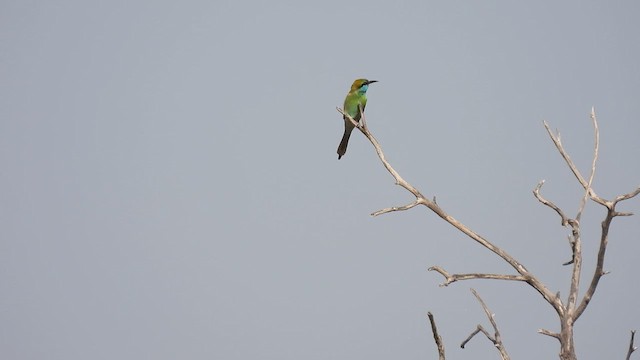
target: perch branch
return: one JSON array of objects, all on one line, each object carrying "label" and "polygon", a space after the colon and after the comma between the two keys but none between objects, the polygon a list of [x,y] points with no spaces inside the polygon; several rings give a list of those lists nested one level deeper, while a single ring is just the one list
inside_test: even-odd
[{"label": "perch branch", "polygon": [[[564,310],[560,300],[540,281],[527,270],[525,266],[521,264],[508,253],[484,238],[445,212],[436,202],[429,199],[423,195],[414,187],[400,176],[400,175],[390,164],[387,160],[378,141],[367,128],[365,120],[365,114],[362,113],[361,118],[362,126],[340,108],[336,110],[350,120],[361,131],[374,147],[377,154],[383,165],[395,180],[396,184],[402,187],[415,196],[415,203],[425,206],[448,223],[481,245],[500,257],[517,271],[521,275],[526,278],[526,282],[542,295],[545,300],[552,305],[558,314],[563,314]],[[379,211],[372,214],[379,215],[390,211]]]},{"label": "perch branch", "polygon": [[[604,258],[608,242],[608,235],[611,222],[616,216],[631,216],[631,212],[618,212],[615,208],[618,202],[630,199],[640,194],[640,186],[631,192],[617,197],[612,201],[604,199],[597,195],[592,186],[598,154],[599,142],[599,132],[594,110],[592,108],[591,117],[594,124],[595,143],[590,176],[588,180],[584,178],[562,145],[560,134],[555,134],[549,127],[548,122],[544,122],[545,129],[559,152],[585,192],[581,200],[576,219],[568,218],[560,208],[540,195],[543,182],[539,183],[533,193],[539,201],[554,210],[560,217],[563,226],[570,226],[572,231],[570,239],[573,256],[567,264],[573,264],[571,286],[567,308],[563,305],[559,295],[553,293],[522,264],[509,254],[445,212],[436,202],[435,197],[431,200],[422,195],[420,191],[402,178],[386,159],[381,147],[377,140],[369,130],[361,107],[361,118],[359,123],[341,109],[336,108],[342,115],[354,124],[372,144],[382,164],[395,180],[395,183],[409,192],[415,197],[414,201],[407,205],[382,209],[372,213],[373,217],[391,212],[408,210],[418,205],[424,205],[449,224],[507,262],[520,275],[480,274],[450,274],[440,267],[433,267],[429,270],[437,271],[446,278],[443,287],[458,280],[477,279],[491,279],[524,281],[536,290],[557,312],[562,322],[562,333],[555,333],[542,329],[538,330],[542,334],[556,338],[561,342],[561,358],[569,356],[573,353],[572,332],[573,324],[585,310],[595,292],[600,278],[607,273],[604,270]],[[607,208],[607,214],[601,225],[602,229],[596,267],[589,287],[576,308],[581,268],[580,220],[588,199],[593,201]],[[499,342],[499,333],[492,316],[478,295],[474,293],[483,306],[496,332],[495,338],[480,326],[461,344],[462,348],[474,336],[482,331],[494,343]],[[505,352],[503,359],[508,357]]]}]

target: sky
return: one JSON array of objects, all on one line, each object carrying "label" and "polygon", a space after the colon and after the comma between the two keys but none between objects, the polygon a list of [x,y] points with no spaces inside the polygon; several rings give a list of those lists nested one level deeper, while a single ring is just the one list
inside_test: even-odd
[{"label": "sky", "polygon": [[[355,78],[375,79],[368,92],[367,122],[393,167],[409,182],[459,220],[514,256],[555,292],[566,298],[571,268],[561,265],[571,257],[567,235],[556,213],[537,202],[531,192],[539,180],[547,180],[541,193],[574,217],[583,192],[544,131],[543,119],[562,134],[563,144],[581,170],[588,174],[595,139],[589,113],[594,106],[600,129],[600,151],[593,189],[607,199],[634,190],[640,183],[639,141],[640,87],[640,4],[632,1],[482,1],[145,1],[5,1],[0,2],[0,359],[429,359],[438,356],[426,315],[433,312],[450,359],[498,359],[498,353],[486,339],[477,336],[463,350],[458,346],[478,325],[491,326],[470,290],[476,289],[493,313],[512,359],[557,358],[558,342],[537,333],[537,329],[560,330],[553,309],[531,288],[521,283],[473,280],[440,287],[443,277],[426,269],[436,264],[453,273],[476,272],[514,274],[510,267],[423,207],[371,218],[372,211],[412,202],[412,196],[395,184],[362,134],[354,132],[346,155],[339,161],[335,152],[344,128],[338,108]],[[631,329],[640,329],[639,288],[640,217],[614,219],[603,278],[591,303],[574,328],[579,358],[624,358]],[[584,271],[581,295],[592,276],[604,209],[591,201],[583,214]],[[620,204],[618,210],[640,212],[640,198]]]}]

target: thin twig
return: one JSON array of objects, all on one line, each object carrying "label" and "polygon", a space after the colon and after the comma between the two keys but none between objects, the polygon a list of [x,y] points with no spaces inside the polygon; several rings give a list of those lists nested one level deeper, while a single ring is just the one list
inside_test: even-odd
[{"label": "thin twig", "polygon": [[572,230],[573,237],[569,237],[569,242],[571,246],[572,254],[572,258],[568,261],[562,264],[565,265],[569,265],[575,263],[576,253],[576,247],[577,243],[575,239],[579,237],[579,223],[572,219],[568,218],[560,208],[552,202],[543,197],[540,193],[541,188],[545,182],[545,180],[541,180],[534,189],[533,193],[537,200],[544,205],[554,210],[561,218],[561,225],[567,227],[565,226],[570,226]]},{"label": "thin twig", "polygon": [[435,342],[437,346],[439,356],[439,360],[445,360],[445,350],[444,345],[442,339],[437,330],[436,324],[432,313],[428,312],[428,316],[431,326],[432,332],[434,339]]},{"label": "thin twig", "polygon": [[608,240],[609,229],[612,221],[615,216],[615,209],[611,202],[607,202],[612,207],[607,209],[607,214],[601,225],[601,233],[600,244],[597,257],[596,267],[589,287],[585,293],[579,305],[572,314],[574,323],[579,318],[586,308],[591,300],[596,290],[598,284],[602,276],[605,274],[604,269],[604,263]]},{"label": "thin twig", "polygon": [[[595,292],[600,279],[605,274],[604,267],[604,262],[608,241],[609,228],[614,217],[619,216],[625,216],[629,213],[621,213],[616,211],[615,207],[619,201],[630,199],[640,194],[640,187],[630,193],[618,196],[614,201],[608,201],[598,196],[591,186],[598,154],[599,140],[599,131],[597,121],[594,110],[592,108],[591,117],[594,127],[595,140],[594,153],[589,181],[586,181],[562,145],[560,135],[553,132],[546,121],[544,123],[545,128],[554,144],[576,178],[580,183],[585,191],[585,197],[587,196],[597,203],[602,205],[607,208],[607,214],[601,225],[600,247],[598,251],[596,267],[589,287],[585,293],[579,305],[575,307],[577,303],[577,298],[581,268],[581,257],[579,223],[579,219],[574,220],[573,225],[570,219],[566,221],[572,225],[573,237],[572,244],[574,255],[572,263],[574,264],[572,275],[572,279],[568,303],[568,308],[571,318],[571,323],[575,322],[581,315],[587,307]],[[585,207],[582,201],[577,215],[580,215]]]},{"label": "thin twig", "polygon": [[453,282],[466,280],[477,279],[507,280],[510,281],[527,281],[527,277],[516,275],[493,274],[483,273],[477,273],[455,274],[451,274],[439,266],[433,266],[429,268],[428,267],[428,271],[435,271],[441,274],[445,278],[445,282],[439,285],[442,287],[447,286]]},{"label": "thin twig", "polygon": [[540,191],[546,180],[541,180],[534,189],[533,193],[537,200],[544,205],[549,207],[555,211],[561,218],[561,226],[567,226],[568,222],[568,218],[561,209],[552,202],[544,198],[540,193]]},{"label": "thin twig", "polygon": [[461,343],[460,347],[464,349],[467,343],[476,335],[481,332],[492,342],[495,340],[481,325],[477,325],[476,329]]},{"label": "thin twig", "polygon": [[633,330],[632,329],[631,334],[630,342],[627,354],[626,360],[630,360],[631,354],[638,348],[634,346],[634,344],[635,330]]},{"label": "thin twig", "polygon": [[599,132],[598,123],[593,106],[590,115],[593,124],[594,130],[594,152],[592,160],[592,163],[589,180],[587,184],[587,189],[585,189],[585,193],[582,199],[575,219],[579,222],[582,214],[586,205],[586,202],[589,196],[590,190],[591,189],[596,169],[596,163],[598,158],[599,148]]},{"label": "thin twig", "polygon": [[552,332],[546,329],[541,329],[543,328],[539,329],[538,328],[538,333],[555,338],[558,340],[560,340],[560,334],[558,333]]},{"label": "thin twig", "polygon": [[560,208],[552,202],[543,197],[540,193],[540,191],[546,180],[541,180],[534,189],[533,193],[537,200],[544,205],[554,210],[561,218],[561,225],[566,227],[567,226],[571,227],[573,236],[569,238],[569,242],[571,246],[572,254],[572,259],[562,264],[564,265],[569,265],[575,263],[576,253],[576,243],[575,239],[579,237],[579,223],[575,220],[568,218]]},{"label": "thin twig", "polygon": [[544,126],[548,133],[551,139],[565,161],[576,178],[580,183],[585,190],[589,192],[591,199],[602,205],[605,205],[605,200],[601,198],[597,195],[593,189],[587,190],[589,188],[588,183],[584,178],[573,162],[568,154],[563,147],[561,141],[559,134],[554,134],[546,121],[543,121]]},{"label": "thin twig", "polygon": [[398,211],[402,211],[410,209],[420,204],[421,203],[417,200],[407,205],[396,207],[391,207],[379,210],[375,212],[371,213],[371,216],[376,216],[390,212]]},{"label": "thin twig", "polygon": [[632,198],[640,194],[640,185],[637,189],[629,193],[622,195],[619,196],[614,200],[614,204],[624,200],[627,200]]},{"label": "thin twig", "polygon": [[571,281],[567,303],[568,310],[571,314],[575,308],[577,300],[581,274],[582,264],[580,221],[583,212],[589,195],[592,190],[592,185],[595,174],[599,150],[599,130],[594,108],[592,107],[590,115],[593,124],[594,132],[594,149],[589,179],[576,216],[575,220],[572,224],[572,246],[573,254],[572,261],[573,265]]},{"label": "thin twig", "polygon": [[481,305],[494,330],[494,335],[492,336],[479,324],[476,329],[461,345],[462,349],[470,339],[477,334],[481,332],[491,341],[498,350],[503,360],[508,360],[510,358],[502,342],[500,333],[496,321],[495,323],[494,315],[487,306],[477,292],[473,289],[471,289],[472,292],[477,299]]}]

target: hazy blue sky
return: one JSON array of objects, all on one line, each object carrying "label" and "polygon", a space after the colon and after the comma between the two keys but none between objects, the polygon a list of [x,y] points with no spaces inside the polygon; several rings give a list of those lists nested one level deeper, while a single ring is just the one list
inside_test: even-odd
[{"label": "hazy blue sky", "polygon": [[[475,287],[496,315],[508,351],[514,359],[555,359],[558,342],[536,333],[538,328],[560,329],[553,310],[531,289],[519,283],[471,281],[440,288],[442,277],[425,269],[438,264],[453,272],[512,272],[504,263],[423,208],[371,218],[373,210],[410,202],[412,197],[395,185],[362,135],[354,132],[346,156],[338,162],[336,150],[344,127],[337,110],[354,78],[378,79],[370,88],[367,121],[394,166],[408,180],[447,211],[519,259],[552,289],[566,296],[570,269],[560,265],[571,257],[569,246],[557,215],[534,200],[531,192],[538,180],[547,179],[543,194],[574,216],[582,193],[542,128],[542,119],[561,131],[566,148],[586,173],[594,141],[588,113],[595,106],[601,128],[601,150],[594,190],[608,198],[631,191],[640,184],[640,41],[640,5],[634,1],[357,1],[8,1],[0,4],[0,358],[21,360],[62,359],[434,359],[437,355],[425,315],[434,312],[450,359],[497,359],[497,352],[485,338],[475,338],[463,351],[458,344],[480,323],[489,324],[469,288]],[[605,277],[585,314],[576,325],[577,354],[584,359],[624,358],[631,329],[640,329],[639,291],[640,216],[613,220]],[[603,209],[590,202],[584,215],[585,285],[592,273]],[[633,199],[619,208],[640,213],[640,199]]]}]

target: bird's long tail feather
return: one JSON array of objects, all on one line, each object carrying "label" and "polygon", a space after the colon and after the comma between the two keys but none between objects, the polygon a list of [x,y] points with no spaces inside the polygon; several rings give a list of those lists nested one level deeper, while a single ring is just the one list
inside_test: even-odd
[{"label": "bird's long tail feather", "polygon": [[345,130],[341,141],[337,150],[338,158],[339,159],[343,156],[345,155],[347,149],[348,143],[353,127],[345,127]]}]

